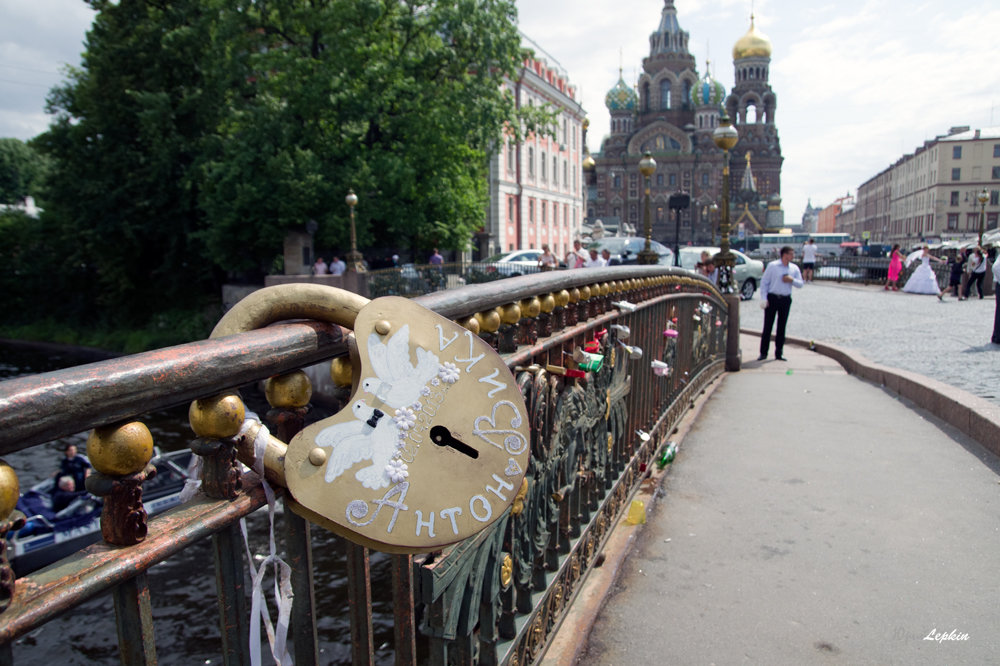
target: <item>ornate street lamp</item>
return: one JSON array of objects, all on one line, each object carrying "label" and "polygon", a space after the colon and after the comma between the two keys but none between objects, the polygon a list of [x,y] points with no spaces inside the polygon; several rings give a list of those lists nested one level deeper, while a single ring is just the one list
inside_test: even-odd
[{"label": "ornate street lamp", "polygon": [[985,226],[985,205],[989,199],[989,195],[986,189],[985,188],[979,193],[978,200],[981,205],[981,211],[979,224],[978,243],[978,247],[982,248],[983,242],[983,237]]},{"label": "ornate street lamp", "polygon": [[734,258],[729,247],[730,224],[729,177],[729,151],[737,144],[739,137],[737,131],[733,128],[729,117],[723,112],[719,126],[713,131],[713,140],[717,147],[724,151],[722,192],[722,216],[720,222],[720,253],[714,258],[718,273],[717,284],[727,304],[728,316],[725,369],[729,371],[739,371],[741,366],[741,358],[739,334],[739,296],[734,292],[733,275]]},{"label": "ornate street lamp", "polygon": [[717,147],[724,151],[722,192],[722,216],[720,222],[720,252],[717,256],[716,261],[719,272],[718,279],[718,285],[723,294],[734,292],[732,269],[734,265],[734,259],[729,246],[730,225],[729,174],[729,150],[735,146],[739,139],[737,131],[733,128],[729,117],[723,112],[719,126],[713,131],[713,140]]},{"label": "ornate street lamp", "polygon": [[655,171],[657,165],[650,152],[646,151],[639,163],[639,168],[640,172],[645,178],[644,230],[645,234],[645,245],[643,250],[639,252],[637,259],[638,264],[650,265],[657,264],[659,260],[658,254],[652,250],[651,243],[651,238],[652,230],[650,212],[650,180],[652,175]]},{"label": "ornate street lamp", "polygon": [[350,189],[345,198],[346,203],[349,207],[350,215],[350,233],[351,249],[347,256],[347,270],[357,272],[365,272],[362,255],[357,249],[356,232],[354,208],[358,202],[358,196]]}]

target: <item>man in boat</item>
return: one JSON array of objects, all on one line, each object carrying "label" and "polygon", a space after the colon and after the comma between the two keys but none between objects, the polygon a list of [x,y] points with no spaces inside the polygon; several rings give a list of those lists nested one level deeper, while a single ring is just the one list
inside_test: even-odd
[{"label": "man in boat", "polygon": [[60,462],[59,470],[52,475],[61,477],[68,476],[72,478],[75,488],[81,491],[85,488],[85,479],[91,472],[91,465],[85,456],[79,455],[75,444],[69,443],[64,450],[64,457]]}]

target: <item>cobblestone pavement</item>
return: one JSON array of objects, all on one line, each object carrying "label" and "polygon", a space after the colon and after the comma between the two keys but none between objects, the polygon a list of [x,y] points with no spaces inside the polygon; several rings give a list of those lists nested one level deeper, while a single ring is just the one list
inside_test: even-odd
[{"label": "cobblestone pavement", "polygon": [[[922,374],[1000,404],[1000,345],[991,344],[995,302],[993,296],[980,300],[975,297],[961,303],[952,297],[940,302],[933,296],[884,291],[883,287],[814,282],[793,291],[793,303],[786,332],[789,336],[825,342],[856,350],[873,362]],[[764,322],[758,293],[753,300],[741,302],[741,328],[760,331]]]}]

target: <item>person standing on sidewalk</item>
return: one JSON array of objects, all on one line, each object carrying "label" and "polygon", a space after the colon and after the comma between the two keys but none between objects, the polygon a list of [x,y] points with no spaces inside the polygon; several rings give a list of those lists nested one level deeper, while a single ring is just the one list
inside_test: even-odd
[{"label": "person standing on sidewalk", "polygon": [[794,255],[794,248],[785,245],[780,252],[780,258],[769,263],[762,277],[760,291],[762,305],[765,309],[764,316],[764,325],[761,337],[759,360],[766,360],[770,344],[771,332],[777,316],[777,330],[775,334],[775,359],[781,361],[785,360],[782,354],[785,338],[785,332],[791,304],[791,287],[801,288],[804,283],[798,266],[791,262]]},{"label": "person standing on sidewalk", "polygon": [[955,258],[950,264],[950,271],[949,286],[939,295],[939,299],[943,300],[944,296],[950,291],[954,290],[954,294],[959,300],[963,300],[962,294],[961,283],[964,272],[966,258],[964,249],[959,251]]},{"label": "person standing on sidewalk", "polygon": [[903,265],[903,258],[901,253],[899,244],[895,244],[892,249],[890,256],[890,262],[888,270],[887,279],[884,289],[898,291],[898,281]]},{"label": "person standing on sidewalk", "polygon": [[986,269],[987,267],[985,257],[981,248],[977,247],[974,250],[969,260],[971,267],[971,274],[968,281],[964,295],[966,299],[971,295],[973,283],[976,285],[980,299],[984,298],[983,282],[986,275]]},{"label": "person standing on sidewalk", "polygon": [[995,309],[994,327],[991,341],[995,344],[1000,345],[1000,255],[994,261],[992,271],[994,282],[994,296],[996,300]]},{"label": "person standing on sidewalk", "polygon": [[814,239],[810,238],[803,246],[802,252],[803,258],[803,265],[802,267],[805,281],[812,282],[816,258],[817,250]]}]

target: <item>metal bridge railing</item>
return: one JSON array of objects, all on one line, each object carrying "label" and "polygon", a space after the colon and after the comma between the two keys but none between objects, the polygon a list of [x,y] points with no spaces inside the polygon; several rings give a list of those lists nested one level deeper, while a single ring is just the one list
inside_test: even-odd
[{"label": "metal bridge railing", "polygon": [[[501,353],[525,400],[531,421],[530,464],[511,507],[483,533],[427,555],[391,555],[391,590],[374,590],[374,595],[392,600],[395,663],[531,663],[540,657],[621,513],[694,396],[723,371],[728,321],[725,302],[711,284],[686,272],[656,267],[617,267],[541,274],[433,293],[415,301],[476,333]],[[99,543],[38,572],[17,580],[4,558],[0,566],[0,664],[14,663],[13,642],[101,592],[112,592],[122,663],[158,663],[148,569],[207,539],[211,542],[224,664],[250,664],[249,611],[245,556],[238,520],[266,504],[259,478],[235,463],[255,463],[251,432],[204,431],[191,448],[205,458],[202,492],[178,508],[146,521],[136,491],[143,470],[100,471],[111,490],[105,500],[105,517],[130,544]],[[124,422],[152,409],[181,404],[234,404],[212,398],[254,381],[293,375],[299,368],[346,356],[349,331],[323,321],[294,321],[235,335],[0,383],[0,455],[81,431]],[[291,566],[295,597],[290,624],[295,664],[320,663],[316,605],[310,523],[290,511],[283,512],[285,559]],[[374,663],[369,549],[348,543],[347,568],[352,663]],[[267,418],[272,433],[286,442],[306,425],[304,407],[276,391]],[[3,535],[19,526],[10,498],[12,469],[0,474]],[[208,568],[189,575],[213,577]],[[583,348],[596,355],[580,362]]]}]

